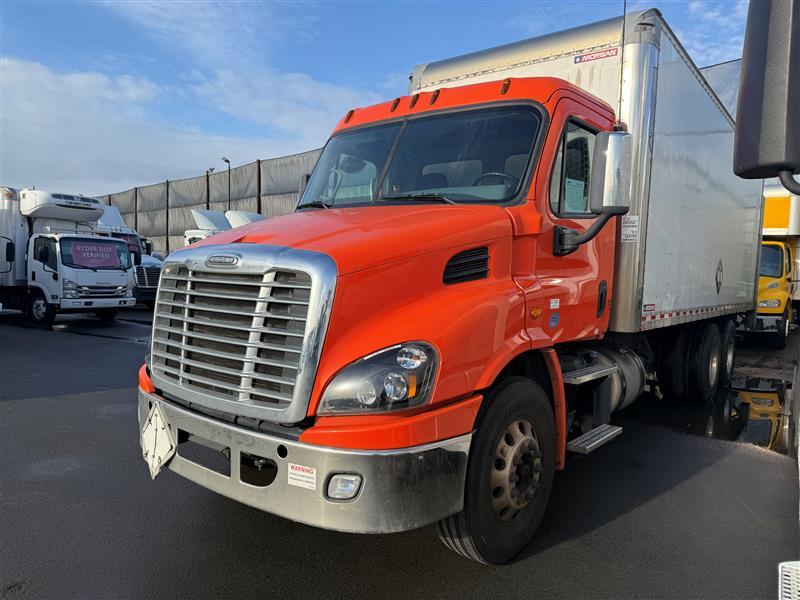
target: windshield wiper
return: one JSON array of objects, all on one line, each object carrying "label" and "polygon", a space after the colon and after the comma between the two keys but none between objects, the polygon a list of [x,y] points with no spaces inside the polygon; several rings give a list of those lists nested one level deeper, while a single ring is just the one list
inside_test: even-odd
[{"label": "windshield wiper", "polygon": [[320,199],[321,200],[316,200],[308,202],[298,205],[297,209],[299,210],[305,208],[318,208],[331,209],[332,205],[331,204]]},{"label": "windshield wiper", "polygon": [[450,198],[442,194],[436,193],[427,193],[424,192],[420,193],[411,193],[395,195],[383,195],[376,198],[379,200],[386,200],[390,201],[401,200],[430,200],[437,201],[448,204],[456,204],[456,202]]}]

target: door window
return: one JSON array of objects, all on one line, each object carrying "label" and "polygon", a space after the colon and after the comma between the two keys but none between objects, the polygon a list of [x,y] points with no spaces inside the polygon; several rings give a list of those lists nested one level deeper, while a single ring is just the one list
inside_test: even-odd
[{"label": "door window", "polygon": [[54,271],[58,271],[58,265],[55,240],[44,237],[38,237],[34,243],[34,251],[35,259],[44,264]]},{"label": "door window", "polygon": [[550,200],[552,212],[558,216],[571,216],[586,217],[593,216],[589,209],[589,187],[595,140],[595,133],[573,121],[568,122],[558,150],[551,180],[550,191]]}]

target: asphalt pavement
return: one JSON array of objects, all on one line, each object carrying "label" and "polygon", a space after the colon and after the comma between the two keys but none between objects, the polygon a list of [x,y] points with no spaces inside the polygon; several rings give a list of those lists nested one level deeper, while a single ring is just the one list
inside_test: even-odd
[{"label": "asphalt pavement", "polygon": [[[744,444],[687,435],[633,413],[619,415],[624,434],[589,456],[569,456],[566,470],[557,474],[550,507],[535,542],[510,566],[479,566],[451,553],[439,543],[432,528],[387,536],[362,536],[324,531],[271,516],[214,494],[166,471],[152,482],[138,447],[135,384],[149,334],[147,312],[133,310],[111,325],[89,317],[60,318],[52,330],[29,327],[16,315],[0,317],[0,598],[263,598],[267,597],[382,598],[775,598],[777,593],[777,563],[800,558],[797,462],[785,456]],[[800,336],[794,333],[786,358],[797,360]]]}]

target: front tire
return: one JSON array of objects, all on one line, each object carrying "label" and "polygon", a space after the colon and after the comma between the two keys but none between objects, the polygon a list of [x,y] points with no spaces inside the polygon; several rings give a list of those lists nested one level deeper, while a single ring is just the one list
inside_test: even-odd
[{"label": "front tire", "polygon": [[34,291],[29,295],[26,310],[26,316],[31,322],[42,325],[51,323],[55,320],[56,311],[55,307],[48,303],[44,295],[39,291]]},{"label": "front tire", "polygon": [[723,370],[722,359],[722,342],[719,328],[716,323],[710,322],[704,325],[700,323],[696,328],[690,344],[689,366],[690,398],[694,401],[701,403],[707,403],[712,400],[718,388]]},{"label": "front tire", "polygon": [[447,547],[465,557],[482,563],[505,564],[530,543],[543,518],[553,485],[556,449],[554,419],[549,399],[537,383],[522,377],[513,377],[499,384],[487,397],[487,409],[472,441],[465,488],[464,509],[459,513],[440,521],[438,525],[439,537]]},{"label": "front tire", "polygon": [[787,309],[782,316],[778,326],[778,331],[770,335],[769,341],[772,348],[783,350],[786,346],[786,342],[790,329],[790,321],[788,309]]}]

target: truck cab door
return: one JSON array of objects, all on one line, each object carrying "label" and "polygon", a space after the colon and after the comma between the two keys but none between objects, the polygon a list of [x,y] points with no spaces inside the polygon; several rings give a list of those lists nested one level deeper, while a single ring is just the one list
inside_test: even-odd
[{"label": "truck cab door", "polygon": [[37,287],[43,290],[49,303],[56,303],[61,295],[60,293],[61,283],[59,279],[59,262],[56,239],[45,236],[33,236],[29,242],[28,255],[28,283],[30,287]]},{"label": "truck cab door", "polygon": [[9,237],[0,236],[0,274],[8,273],[12,271],[16,252],[13,241]]},{"label": "truck cab door", "polygon": [[536,273],[542,288],[538,306],[544,311],[543,327],[554,342],[560,342],[601,337],[608,327],[613,276],[617,218],[610,220],[595,238],[579,246],[577,250],[565,256],[557,256],[554,252],[553,227],[562,226],[584,233],[599,217],[589,210],[589,190],[596,133],[610,129],[613,122],[610,115],[597,112],[570,96],[560,98],[553,112],[549,135],[542,152],[536,184],[536,204],[543,217],[543,229],[536,248]]}]

